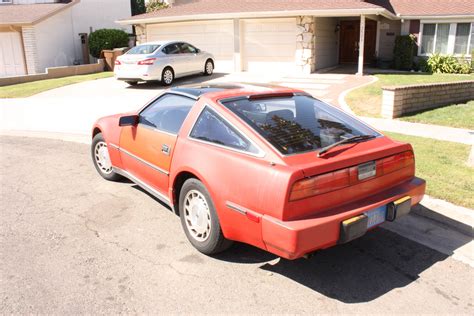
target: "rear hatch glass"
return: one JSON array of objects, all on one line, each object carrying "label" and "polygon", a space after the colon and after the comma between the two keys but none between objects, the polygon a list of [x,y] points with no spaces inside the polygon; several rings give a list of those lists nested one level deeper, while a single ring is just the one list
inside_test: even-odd
[{"label": "rear hatch glass", "polygon": [[221,102],[225,106],[247,123],[278,150],[283,154],[295,154],[317,150],[348,138],[360,135],[371,135],[377,137],[381,135],[369,127],[341,111],[323,102],[306,95],[297,95],[290,97],[284,97],[261,99],[240,99]]}]

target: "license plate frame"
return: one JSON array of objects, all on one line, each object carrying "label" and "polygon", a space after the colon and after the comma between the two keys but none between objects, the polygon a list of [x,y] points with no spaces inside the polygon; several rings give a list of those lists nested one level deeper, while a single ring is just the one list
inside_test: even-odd
[{"label": "license plate frame", "polygon": [[376,163],[375,161],[372,161],[358,165],[357,170],[358,168],[358,179],[359,181],[363,180],[376,176]]},{"label": "license plate frame", "polygon": [[382,205],[384,206],[381,206],[371,210],[364,213],[368,218],[367,224],[367,228],[369,229],[376,226],[381,224],[386,221],[387,207],[387,205]]}]

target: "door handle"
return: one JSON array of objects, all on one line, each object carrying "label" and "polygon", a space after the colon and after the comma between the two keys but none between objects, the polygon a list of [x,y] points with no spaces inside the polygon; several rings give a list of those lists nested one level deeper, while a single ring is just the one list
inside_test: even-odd
[{"label": "door handle", "polygon": [[170,153],[170,147],[168,145],[164,144],[163,144],[161,149],[162,153],[166,154],[164,155],[169,155]]}]

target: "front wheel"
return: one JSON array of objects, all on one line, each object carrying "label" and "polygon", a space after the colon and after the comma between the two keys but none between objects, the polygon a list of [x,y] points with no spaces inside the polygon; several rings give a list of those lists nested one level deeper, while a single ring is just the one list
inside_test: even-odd
[{"label": "front wheel", "polygon": [[184,183],[180,192],[179,201],[179,209],[182,226],[189,241],[199,251],[207,255],[215,254],[224,251],[232,245],[232,242],[226,239],[223,234],[221,228],[213,202],[205,186],[198,179],[189,179]]},{"label": "front wheel", "polygon": [[105,179],[111,181],[117,181],[121,179],[121,176],[113,171],[113,169],[108,150],[107,145],[101,133],[99,133],[94,136],[91,147],[91,153],[93,162],[96,169],[101,176]]}]

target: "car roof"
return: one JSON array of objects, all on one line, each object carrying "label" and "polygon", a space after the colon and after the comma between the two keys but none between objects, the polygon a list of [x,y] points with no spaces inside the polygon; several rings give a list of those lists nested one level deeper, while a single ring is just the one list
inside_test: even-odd
[{"label": "car roof", "polygon": [[198,86],[184,87],[179,87],[171,88],[170,91],[188,95],[193,97],[194,99],[198,99],[203,96],[205,96],[217,100],[229,98],[237,98],[261,95],[270,96],[285,93],[304,93],[303,91],[276,85],[255,83],[222,83],[220,84],[214,84]]},{"label": "car roof", "polygon": [[136,46],[145,45],[157,45],[164,46],[171,43],[177,43],[175,42],[183,43],[187,43],[186,41],[172,40],[169,40],[165,41],[154,41],[142,43]]}]

